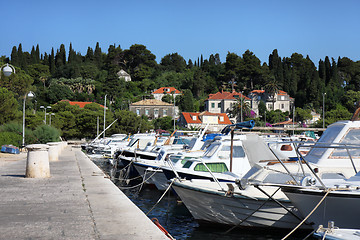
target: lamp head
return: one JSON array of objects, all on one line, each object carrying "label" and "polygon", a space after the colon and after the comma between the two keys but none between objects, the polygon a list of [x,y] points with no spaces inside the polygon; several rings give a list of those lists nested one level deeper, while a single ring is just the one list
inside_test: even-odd
[{"label": "lamp head", "polygon": [[27,97],[31,98],[35,97],[35,95],[31,90],[27,95]]},{"label": "lamp head", "polygon": [[4,76],[8,77],[13,73],[15,73],[15,68],[8,64],[6,64],[6,66],[2,68],[2,70],[4,74]]}]

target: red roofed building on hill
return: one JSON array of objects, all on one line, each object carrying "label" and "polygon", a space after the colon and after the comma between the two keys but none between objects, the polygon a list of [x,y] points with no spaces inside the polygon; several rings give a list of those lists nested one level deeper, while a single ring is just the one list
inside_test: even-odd
[{"label": "red roofed building on hill", "polygon": [[[65,100],[61,100],[61,102],[67,102],[71,105],[74,106],[76,105],[80,107],[80,108],[84,108],[85,106],[86,105],[94,103],[98,105],[103,108],[104,108],[104,106],[100,104],[93,102],[81,102],[73,101]],[[107,107],[106,108],[107,110]]]},{"label": "red roofed building on hill", "polygon": [[246,103],[250,104],[251,99],[245,96],[241,93],[235,91],[231,92],[222,91],[214,94],[210,94],[207,100],[205,100],[205,110],[211,113],[224,113],[228,114],[232,110],[233,106],[237,104],[239,98],[243,97],[243,102]]},{"label": "red roofed building on hill", "polygon": [[152,92],[152,94],[154,97],[156,99],[161,101],[163,97],[164,96],[168,94],[171,95],[175,94],[175,97],[179,95],[182,95],[182,92],[173,87],[162,87],[158,89],[157,89]]},{"label": "red roofed building on hill", "polygon": [[178,121],[178,125],[182,127],[185,127],[191,129],[198,128],[202,128],[209,124],[208,130],[211,131],[217,132],[221,130],[226,126],[232,123],[228,117],[226,113],[211,113],[207,111],[205,111],[200,113],[190,112],[183,112],[181,113]]}]

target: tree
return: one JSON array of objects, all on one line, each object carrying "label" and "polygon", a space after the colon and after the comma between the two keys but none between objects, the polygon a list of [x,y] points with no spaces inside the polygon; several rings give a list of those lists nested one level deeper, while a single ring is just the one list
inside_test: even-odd
[{"label": "tree", "polygon": [[239,97],[241,98],[237,98],[237,101],[233,106],[229,113],[231,117],[235,117],[237,118],[237,122],[241,122],[241,120],[243,120],[243,122],[246,117],[251,118],[255,116],[251,116],[251,109],[249,103],[245,101],[244,97]]},{"label": "tree", "polygon": [[184,92],[184,96],[183,94],[180,98],[179,109],[180,107],[181,111],[188,112],[193,112],[194,110],[194,100],[192,92],[188,89],[187,88]]},{"label": "tree", "polygon": [[0,125],[1,125],[15,119],[18,111],[18,104],[15,98],[13,93],[5,88],[0,87],[0,103],[1,101],[0,108]]},{"label": "tree", "polygon": [[312,119],[311,110],[309,109],[296,108],[295,113],[296,111],[296,116],[294,117],[298,120],[296,121],[306,122],[304,121],[308,120]]},{"label": "tree", "polygon": [[265,90],[268,95],[268,97],[272,102],[273,104],[273,108],[272,108],[274,111],[275,107],[276,97],[280,87],[278,82],[273,75],[267,81],[265,86]]},{"label": "tree", "polygon": [[66,63],[66,53],[64,44],[61,44],[60,46],[60,50],[58,50],[55,56],[55,64],[57,68],[58,68],[65,65]]},{"label": "tree", "polygon": [[155,129],[159,129],[166,130],[170,132],[173,131],[173,121],[172,117],[168,116],[160,118],[159,118],[152,120],[152,124],[153,124]]},{"label": "tree", "polygon": [[256,85],[261,85],[262,83],[262,72],[261,63],[259,59],[255,56],[253,52],[246,50],[244,54],[242,56],[242,63],[240,66],[239,71],[241,78],[241,80],[247,88],[254,89],[255,84]]},{"label": "tree", "polygon": [[174,54],[169,54],[165,56],[161,59],[160,65],[164,68],[165,71],[170,71],[181,72],[185,70],[186,66],[186,62],[184,58],[180,55],[177,53],[172,53]]}]

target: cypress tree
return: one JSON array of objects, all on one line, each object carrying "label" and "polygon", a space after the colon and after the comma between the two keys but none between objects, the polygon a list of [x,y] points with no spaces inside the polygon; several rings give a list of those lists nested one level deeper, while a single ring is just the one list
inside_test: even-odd
[{"label": "cypress tree", "polygon": [[326,86],[330,81],[331,77],[331,66],[330,61],[328,56],[326,56],[325,59],[325,82]]},{"label": "cypress tree", "polygon": [[96,65],[100,68],[101,68],[103,63],[102,56],[101,48],[99,46],[99,42],[97,42],[96,45],[94,53],[94,58]]},{"label": "cypress tree", "polygon": [[35,52],[36,59],[36,63],[40,63],[40,59],[41,61],[40,56],[39,44],[37,44]]},{"label": "cypress tree", "polygon": [[56,68],[58,68],[65,65],[66,63],[66,53],[64,44],[61,44],[60,46],[60,50],[57,50],[57,52],[55,56],[55,62]]},{"label": "cypress tree", "polygon": [[56,69],[55,61],[54,52],[54,48],[52,48],[51,53],[49,57],[49,65],[50,73],[53,75],[55,73]]},{"label": "cypress tree", "polygon": [[18,47],[18,51],[17,53],[19,62],[18,66],[23,69],[27,68],[26,67],[26,62],[23,51],[22,50],[22,44],[20,43]]},{"label": "cypress tree", "polygon": [[15,66],[19,66],[19,60],[18,56],[17,47],[15,46],[13,46],[11,54],[11,64]]},{"label": "cypress tree", "polygon": [[90,47],[88,47],[87,52],[85,56],[85,62],[93,62],[94,60],[94,53],[92,48]]},{"label": "cypress tree", "polygon": [[72,43],[70,42],[69,50],[68,61],[69,64],[74,63],[76,58],[76,53],[73,49],[72,47]]}]

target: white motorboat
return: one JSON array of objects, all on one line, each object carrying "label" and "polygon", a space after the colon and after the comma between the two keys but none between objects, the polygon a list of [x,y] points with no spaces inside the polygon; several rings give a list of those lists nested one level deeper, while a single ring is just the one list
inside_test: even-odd
[{"label": "white motorboat", "polygon": [[304,186],[283,186],[282,190],[295,206],[297,207],[304,217],[308,217],[309,221],[314,223],[314,226],[324,225],[330,221],[334,221],[338,227],[343,228],[360,229],[360,209],[358,206],[360,199],[360,173],[357,173],[356,175],[348,179],[323,179],[318,184],[314,178],[310,185],[308,180]]},{"label": "white motorboat", "polygon": [[[217,182],[194,180],[175,180],[173,187],[197,221],[208,221],[216,223],[244,226],[262,227],[293,228],[299,223],[302,216],[282,191],[277,193],[271,196],[280,186],[273,186],[277,184],[286,185],[299,185],[314,181],[309,176],[315,172],[323,179],[343,179],[354,174],[359,167],[359,153],[354,149],[350,149],[350,143],[360,143],[355,139],[360,139],[360,121],[343,121],[330,125],[315,145],[323,147],[319,149],[312,148],[305,158],[309,160],[310,169],[305,168],[304,161],[288,162],[259,159],[253,161],[265,165],[254,164],[241,180],[234,180],[236,184],[226,185]],[[257,149],[256,153],[264,152],[258,144],[253,144],[249,146]],[[310,228],[312,223],[308,221],[302,228]],[[335,147],[334,144],[346,146],[345,150]],[[325,148],[325,144],[334,146],[330,148]],[[308,201],[298,201],[304,204]],[[305,177],[306,181],[299,181]],[[229,194],[226,192],[234,192]]]}]

